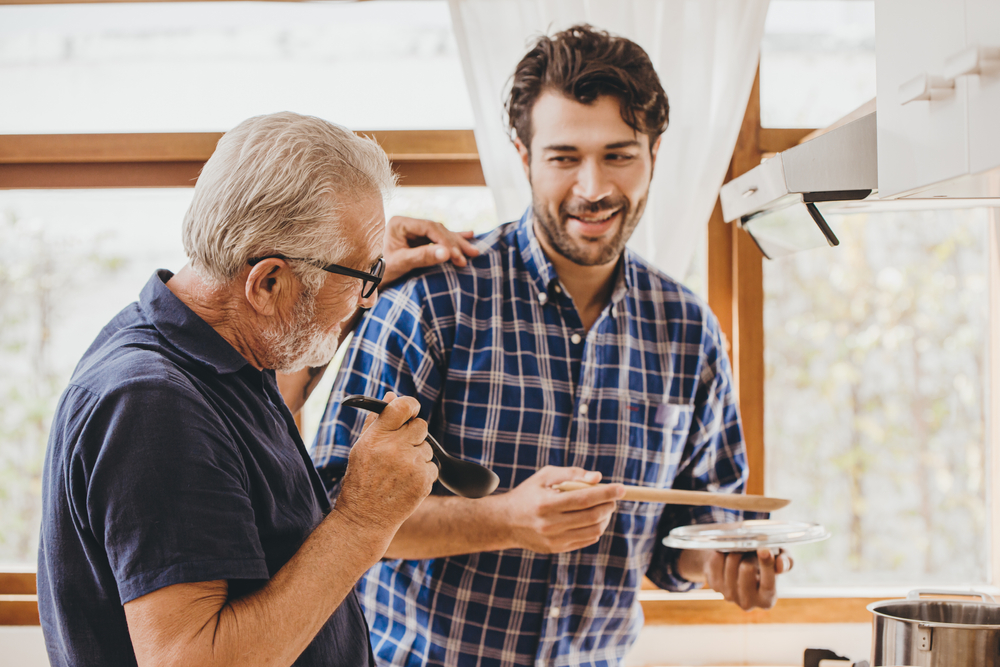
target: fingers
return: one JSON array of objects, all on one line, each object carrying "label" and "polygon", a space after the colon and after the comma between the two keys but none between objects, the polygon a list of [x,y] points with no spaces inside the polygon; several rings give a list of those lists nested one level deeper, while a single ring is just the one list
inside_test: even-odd
[{"label": "fingers", "polygon": [[545,466],[532,476],[537,481],[546,486],[553,486],[566,481],[582,481],[591,484],[599,483],[602,477],[601,472],[589,471],[579,467],[571,467]]},{"label": "fingers", "polygon": [[725,599],[736,604],[746,611],[758,607],[765,609],[773,607],[777,599],[776,584],[777,564],[780,558],[775,556],[767,549],[762,549],[755,552],[736,552],[724,554],[718,553],[713,554],[706,564],[706,576],[708,585],[722,594]]},{"label": "fingers", "polygon": [[386,255],[393,251],[395,261],[409,261],[411,268],[434,265],[449,259],[458,266],[465,266],[467,262],[466,257],[478,256],[480,252],[469,240],[472,236],[471,232],[457,233],[450,230],[440,223],[428,220],[403,216],[395,216],[389,220],[386,232]]},{"label": "fingers", "polygon": [[763,606],[765,602],[759,587],[758,558],[753,554],[742,554],[738,561],[738,569],[736,589],[737,593],[736,603],[744,610],[748,610],[758,606]]},{"label": "fingers", "polygon": [[794,559],[782,549],[779,548],[779,553],[775,559],[776,563],[776,574],[783,574],[791,570],[794,566]]},{"label": "fingers", "polygon": [[739,567],[742,561],[742,553],[726,553],[723,569],[723,590],[719,592],[723,594],[725,600],[739,604]]},{"label": "fingers", "polygon": [[592,488],[563,492],[557,492],[548,503],[552,509],[564,512],[571,512],[595,507],[602,504],[615,502],[624,496],[625,490],[623,484],[609,484],[596,486]]},{"label": "fingers", "polygon": [[466,266],[466,256],[474,257],[480,254],[478,249],[468,241],[472,233],[467,236],[449,230],[440,223],[427,220],[409,218],[404,225],[408,236],[425,237],[433,243],[438,244],[447,249],[453,262],[458,266]]},{"label": "fingers", "polygon": [[565,513],[559,528],[563,531],[569,531],[596,526],[600,526],[598,535],[602,534],[607,526],[616,507],[615,502],[608,502],[589,507],[585,509]]},{"label": "fingers", "polygon": [[762,596],[767,597],[774,597],[776,582],[775,576],[776,572],[776,560],[775,556],[771,554],[770,549],[764,549],[759,549],[757,553],[757,558],[760,565],[759,571],[760,575],[759,584],[759,589]]},{"label": "fingers", "polygon": [[369,413],[366,418],[363,425],[361,433],[364,434],[370,427],[375,421],[378,416],[376,413]]},{"label": "fingers", "polygon": [[[389,392],[384,399],[387,403],[376,421],[380,428],[389,431],[401,430],[404,426],[411,426],[410,422],[418,416],[420,409],[420,403],[413,397],[397,397]],[[424,435],[421,437],[426,437],[426,422],[419,420],[423,425]],[[412,424],[419,424],[415,420]]]},{"label": "fingers", "polygon": [[723,593],[725,577],[724,572],[725,558],[725,554],[718,552],[713,552],[709,558],[705,568],[707,581],[708,586],[717,592]]}]

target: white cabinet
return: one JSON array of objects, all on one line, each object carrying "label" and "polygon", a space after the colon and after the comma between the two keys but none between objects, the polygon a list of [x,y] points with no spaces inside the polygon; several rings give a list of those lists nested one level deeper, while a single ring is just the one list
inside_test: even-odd
[{"label": "white cabinet", "polygon": [[[967,49],[966,54],[975,56],[977,74],[965,75],[968,97],[969,157],[969,171],[973,174],[1000,167],[1000,0],[966,0]],[[971,63],[968,57],[965,63]]]},{"label": "white cabinet", "polygon": [[994,67],[993,55],[1000,55],[1000,0],[877,0],[876,5],[876,47],[879,198],[911,195],[930,196],[928,188],[953,196],[1000,196],[998,192],[986,192],[972,175],[1000,166],[1000,67]]}]

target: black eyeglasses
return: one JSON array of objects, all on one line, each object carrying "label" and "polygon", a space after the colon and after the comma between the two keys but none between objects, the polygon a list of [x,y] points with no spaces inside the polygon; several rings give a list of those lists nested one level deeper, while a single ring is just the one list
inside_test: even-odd
[{"label": "black eyeglasses", "polygon": [[362,298],[369,298],[375,291],[383,277],[385,265],[382,256],[378,259],[369,272],[361,271],[336,264],[324,265],[315,260],[305,258],[287,257],[280,255],[272,255],[263,257],[249,259],[248,264],[252,266],[266,259],[276,259],[300,261],[308,263],[327,272],[362,279]]}]

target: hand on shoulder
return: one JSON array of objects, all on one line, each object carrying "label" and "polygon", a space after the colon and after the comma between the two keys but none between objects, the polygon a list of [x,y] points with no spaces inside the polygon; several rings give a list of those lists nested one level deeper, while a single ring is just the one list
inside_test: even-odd
[{"label": "hand on shoulder", "polygon": [[472,232],[454,232],[449,230],[441,223],[428,220],[395,215],[387,223],[385,232],[383,253],[386,266],[382,286],[389,285],[415,269],[437,265],[449,260],[457,266],[462,267],[467,263],[466,257],[474,257],[480,254],[478,249],[468,240],[473,236]]}]

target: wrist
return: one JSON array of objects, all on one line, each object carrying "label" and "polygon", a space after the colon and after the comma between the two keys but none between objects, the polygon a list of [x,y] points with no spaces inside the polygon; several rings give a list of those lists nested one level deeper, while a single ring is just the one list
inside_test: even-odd
[{"label": "wrist", "polygon": [[518,548],[523,549],[527,548],[526,544],[521,538],[523,531],[517,519],[515,496],[511,491],[493,495],[475,502],[483,504],[483,517],[489,528],[488,534],[495,536],[495,542],[490,550],[495,551]]},{"label": "wrist", "polygon": [[382,558],[399,526],[370,521],[348,508],[343,508],[337,503],[323,522],[323,526],[332,532],[344,550],[352,552],[357,556],[361,574]]}]

